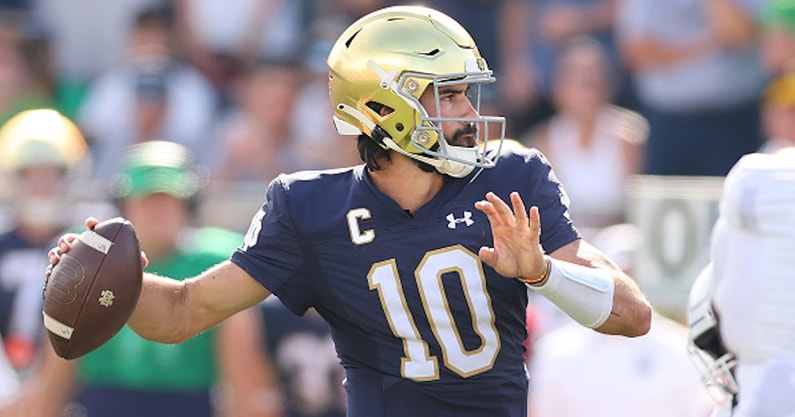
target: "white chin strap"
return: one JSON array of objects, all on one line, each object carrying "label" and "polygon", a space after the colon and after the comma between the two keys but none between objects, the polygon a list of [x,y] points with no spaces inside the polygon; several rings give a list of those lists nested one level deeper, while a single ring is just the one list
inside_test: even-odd
[{"label": "white chin strap", "polygon": [[437,166],[437,170],[442,173],[458,178],[468,175],[475,167],[474,163],[479,159],[479,149],[472,147],[464,147],[448,145],[446,148],[447,154],[460,160],[473,162],[473,164],[469,164],[451,159],[443,159],[441,166]]},{"label": "white chin strap", "polygon": [[[475,166],[447,159],[438,159],[429,157],[419,154],[410,153],[401,148],[390,138],[386,137],[382,141],[388,148],[408,157],[428,164],[435,167],[438,172],[456,178],[462,178],[472,172]],[[474,159],[477,154],[477,150],[473,148],[469,148],[452,146],[448,146],[448,153],[462,159]]]},{"label": "white chin strap", "polygon": [[471,173],[475,166],[465,164],[460,162],[448,160],[442,160],[440,165],[436,167],[437,171],[455,178],[462,178]]}]

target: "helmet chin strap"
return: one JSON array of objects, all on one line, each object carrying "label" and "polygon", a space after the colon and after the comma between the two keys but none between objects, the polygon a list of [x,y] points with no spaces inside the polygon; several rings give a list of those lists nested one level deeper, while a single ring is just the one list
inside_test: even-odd
[{"label": "helmet chin strap", "polygon": [[435,167],[440,173],[448,175],[455,178],[463,178],[474,170],[474,166],[461,163],[456,161],[446,160],[442,160],[442,165]]},{"label": "helmet chin strap", "polygon": [[[383,140],[384,144],[390,149],[410,158],[423,162],[435,167],[438,172],[456,178],[461,178],[469,174],[474,168],[474,166],[459,162],[446,159],[442,159],[432,158],[424,155],[411,153],[406,151],[398,146],[391,138],[385,137]],[[453,147],[448,147],[450,148],[468,149],[469,148]]]},{"label": "helmet chin strap", "polygon": [[[442,167],[446,170],[439,172],[446,173],[454,177],[459,178],[466,176],[474,169],[475,165],[462,162],[450,159],[442,159]],[[473,147],[466,147],[447,145],[446,150],[447,154],[460,160],[474,162],[478,160],[478,150]]]}]

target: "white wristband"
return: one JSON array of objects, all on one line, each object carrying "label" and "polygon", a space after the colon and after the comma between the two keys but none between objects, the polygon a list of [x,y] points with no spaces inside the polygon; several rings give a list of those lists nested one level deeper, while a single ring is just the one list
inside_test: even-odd
[{"label": "white wristband", "polygon": [[586,327],[593,328],[598,328],[608,319],[612,309],[615,286],[613,279],[605,273],[599,270],[551,258],[549,276],[544,284],[540,286],[527,285],[531,289],[544,296],[560,308],[577,322]]}]

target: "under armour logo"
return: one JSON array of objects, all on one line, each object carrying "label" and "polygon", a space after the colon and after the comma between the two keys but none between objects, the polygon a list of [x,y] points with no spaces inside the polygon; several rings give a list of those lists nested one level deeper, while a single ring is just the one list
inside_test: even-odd
[{"label": "under armour logo", "polygon": [[457,224],[463,223],[467,226],[471,226],[475,222],[471,218],[473,213],[469,211],[463,211],[463,218],[457,218],[451,213],[446,216],[446,218],[448,221],[448,228],[452,229],[456,228]]}]

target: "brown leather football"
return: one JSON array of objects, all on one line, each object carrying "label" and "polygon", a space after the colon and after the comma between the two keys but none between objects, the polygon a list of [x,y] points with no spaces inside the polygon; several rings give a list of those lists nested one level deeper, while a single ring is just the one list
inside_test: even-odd
[{"label": "brown leather football", "polygon": [[118,217],[98,223],[95,228],[82,233],[54,267],[44,289],[43,315],[44,325],[48,332],[48,337],[56,353],[64,359],[74,359],[89,353],[109,340],[123,327],[133,312],[141,292],[143,275],[140,248],[135,230],[128,220]]}]

